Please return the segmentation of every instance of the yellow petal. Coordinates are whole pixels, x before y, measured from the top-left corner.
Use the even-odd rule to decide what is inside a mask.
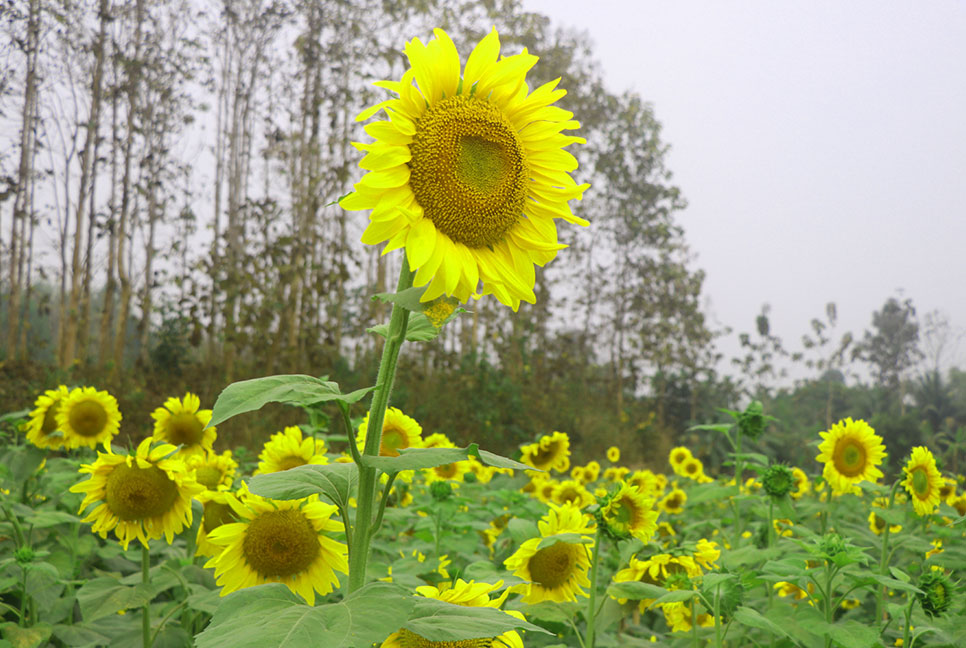
[[[406,247],[407,254],[411,270],[423,266],[433,253],[437,245],[437,231],[435,226],[429,218],[423,218],[412,227],[407,238]]]

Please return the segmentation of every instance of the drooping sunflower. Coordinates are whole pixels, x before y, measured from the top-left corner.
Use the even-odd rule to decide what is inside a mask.
[[[683,446],[679,446],[672,449],[669,454],[669,463],[674,473],[683,476],[683,466],[686,461],[692,458],[692,454],[689,448]]]
[[[65,448],[73,449],[84,447],[96,448],[100,443],[108,447],[112,438],[118,433],[122,417],[115,398],[107,392],[90,387],[74,388],[60,402],[55,418],[57,427],[63,435]]]
[[[853,492],[858,483],[865,481],[875,482],[884,475],[878,468],[886,456],[885,449],[881,439],[866,421],[846,418],[836,423],[829,431],[819,433],[823,440],[819,446],[820,454],[816,457],[817,461],[824,462],[823,476],[832,488],[834,494]]]
[[[555,470],[562,473],[567,471],[570,466],[570,439],[566,433],[555,431],[551,434],[542,436],[537,442],[526,445],[521,448],[522,454],[520,461],[537,469],[546,471]]]
[[[438,586],[421,586],[416,588],[416,594],[423,597],[437,599],[448,603],[470,607],[481,607],[500,608],[510,590],[505,590],[503,594],[493,599],[488,595],[503,586],[502,580],[495,584],[468,582],[458,579],[454,585],[442,584]],[[401,629],[391,635],[381,644],[381,648],[523,648],[523,643],[518,633],[512,630],[495,637],[454,641],[431,641],[406,629]],[[509,609],[506,613],[525,621],[523,613]]]
[[[567,533],[582,534],[593,534],[593,528],[588,526],[589,518],[574,505],[569,503],[561,506],[551,505],[550,512],[537,524],[542,537],[527,539],[504,563],[507,568],[528,583],[520,586],[524,603],[537,603],[543,601],[576,601],[577,596],[589,596],[582,588],[591,585],[587,575],[590,565],[588,552],[583,544],[558,541],[549,546],[538,548],[543,538],[554,535]]]
[[[606,454],[608,461],[612,463],[616,463],[620,461],[620,450],[618,446],[612,446],[607,449]]]
[[[379,456],[390,457],[398,457],[401,449],[423,447],[421,435],[422,429],[418,422],[395,407],[388,407],[385,413]],[[357,446],[361,452],[365,445],[369,415],[367,414],[359,427],[357,437]]]
[[[678,488],[673,488],[665,497],[660,500],[659,506],[665,513],[674,515],[682,513],[687,500],[687,494],[682,490]]]
[[[940,505],[940,488],[943,484],[943,478],[936,466],[935,459],[930,450],[923,446],[914,447],[909,460],[904,468],[905,478],[902,483],[909,494],[915,511],[920,516],[929,515]]]
[[[65,445],[65,439],[58,427],[56,418],[61,402],[69,395],[70,391],[66,386],[61,385],[53,390],[47,390],[37,398],[26,425],[26,439],[39,448],[46,448],[52,450],[57,450]]]
[[[207,452],[203,454],[193,454],[185,458],[188,467],[194,474],[197,481],[209,490],[231,490],[235,474],[238,468],[238,464],[233,458],[231,450],[226,450],[220,454],[212,452]]]
[[[258,475],[284,471],[299,466],[309,464],[328,464],[328,459],[325,455],[325,444],[323,440],[303,436],[301,429],[295,426],[289,426],[272,435],[259,455],[259,464],[253,474]]]
[[[316,592],[324,596],[340,584],[334,572],[348,573],[347,546],[325,534],[342,530],[342,524],[330,518],[338,507],[320,501],[314,496],[299,500],[273,500],[249,494],[240,500],[229,493],[226,498],[239,521],[221,524],[208,533],[207,541],[223,549],[204,565],[215,569],[216,584],[222,586],[222,596],[240,589],[268,582],[281,582],[313,606]]]
[[[181,399],[174,397],[168,398],[162,406],[155,409],[151,415],[155,422],[153,434],[158,439],[180,447],[179,453],[185,456],[202,455],[213,450],[213,444],[217,434],[215,426],[206,428],[211,419],[212,409],[200,409],[200,398],[189,392]]]
[[[421,299],[425,302],[446,294],[465,302],[482,285],[482,295],[491,294],[516,311],[521,300],[534,303],[534,266],[547,264],[564,245],[558,244],[555,218],[586,226],[588,222],[573,215],[567,201],[581,198],[588,185],[577,185],[569,174],[577,168],[577,160],[562,148],[585,140],[561,132],[579,127],[572,114],[552,104],[567,94],[553,80],[530,93],[524,77],[539,58],[526,52],[498,59],[501,44],[495,28],[473,49],[462,72],[457,48],[443,30],[435,29],[435,39],[424,45],[417,37],[404,47],[411,66],[399,80],[376,83],[396,96],[367,109],[356,118],[365,121],[383,109],[390,119],[369,124],[365,129],[375,142],[355,145],[366,153],[359,166],[369,171],[341,203],[346,210],[372,210],[362,242],[375,245],[388,241],[384,251],[405,247],[415,286],[428,286]]]
[[[598,521],[613,539],[619,540],[634,537],[646,544],[656,531],[659,511],[654,510],[654,500],[644,495],[638,489],[622,482],[619,489],[599,508]]]
[[[108,453],[99,453],[95,463],[82,465],[79,472],[91,474],[90,479],[71,486],[71,492],[86,493],[79,512],[95,505],[82,521],[92,523],[92,531],[105,538],[112,529],[125,551],[132,540],[137,539],[147,548],[149,540],[164,537],[169,544],[192,520],[191,499],[205,490],[195,480],[181,459],[173,456],[177,449],[168,443],[150,447],[155,440],[149,437],[140,443],[134,455],[116,455],[108,448]]]

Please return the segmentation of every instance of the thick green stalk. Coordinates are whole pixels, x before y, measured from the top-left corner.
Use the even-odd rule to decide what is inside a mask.
[[[880,567],[879,572],[880,576],[886,576],[888,571],[890,554],[888,550],[889,544],[891,524],[886,521],[884,524],[882,549],[880,559]],[[886,586],[881,583],[877,591],[876,602],[876,625],[880,624],[883,620],[885,615],[885,606]],[[891,510],[894,500],[896,491],[900,482],[896,481],[891,489],[886,510]]]
[[[588,605],[585,647],[590,648],[595,648],[595,623],[597,611],[596,606],[596,602],[600,547],[602,539],[599,525],[594,540],[591,560],[590,593]]]
[[[152,644],[150,610],[150,601],[145,604],[142,610],[142,644],[143,648],[149,648]],[[150,585],[150,554],[147,546],[142,545],[142,583],[146,585]]]
[[[369,413],[366,439],[363,456],[375,456],[379,454],[384,419],[392,389],[400,350],[405,338],[410,312],[403,307],[393,304],[388,331],[380,363],[375,391]],[[369,556],[377,471],[373,468],[358,464],[359,479],[356,516],[349,556],[349,573],[348,590],[350,594],[360,588],[366,583],[366,570]],[[400,292],[412,286],[413,276],[404,257],[396,290]]]

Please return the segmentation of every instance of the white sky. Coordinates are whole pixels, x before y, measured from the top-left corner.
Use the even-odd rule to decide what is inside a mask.
[[[850,330],[858,336],[871,325],[871,314],[899,290],[916,305],[920,319],[930,310],[942,310],[956,327],[966,327],[966,2],[950,0],[909,1],[859,0],[644,1],[523,0],[525,9],[550,15],[555,24],[588,30],[611,91],[633,90],[652,103],[670,149],[668,164],[690,205],[677,215],[700,268],[707,270],[705,289],[713,319],[738,331],[751,331],[762,302],[771,304],[772,329],[790,346],[797,346],[812,317],[823,317],[826,301],[838,303],[839,333]],[[719,348],[730,356],[738,346],[735,341],[722,341]],[[957,364],[964,365],[961,344]]]

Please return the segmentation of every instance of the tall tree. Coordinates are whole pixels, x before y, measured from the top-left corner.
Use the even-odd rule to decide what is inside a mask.
[[[883,388],[888,395],[898,400],[900,412],[904,413],[905,409],[903,398],[906,392],[906,374],[919,360],[923,355],[919,347],[919,326],[914,305],[908,298],[901,302],[896,298],[890,297],[879,311],[874,312],[872,318],[872,329],[866,331],[863,338],[857,345],[853,352],[854,356],[871,365],[877,384]]]

